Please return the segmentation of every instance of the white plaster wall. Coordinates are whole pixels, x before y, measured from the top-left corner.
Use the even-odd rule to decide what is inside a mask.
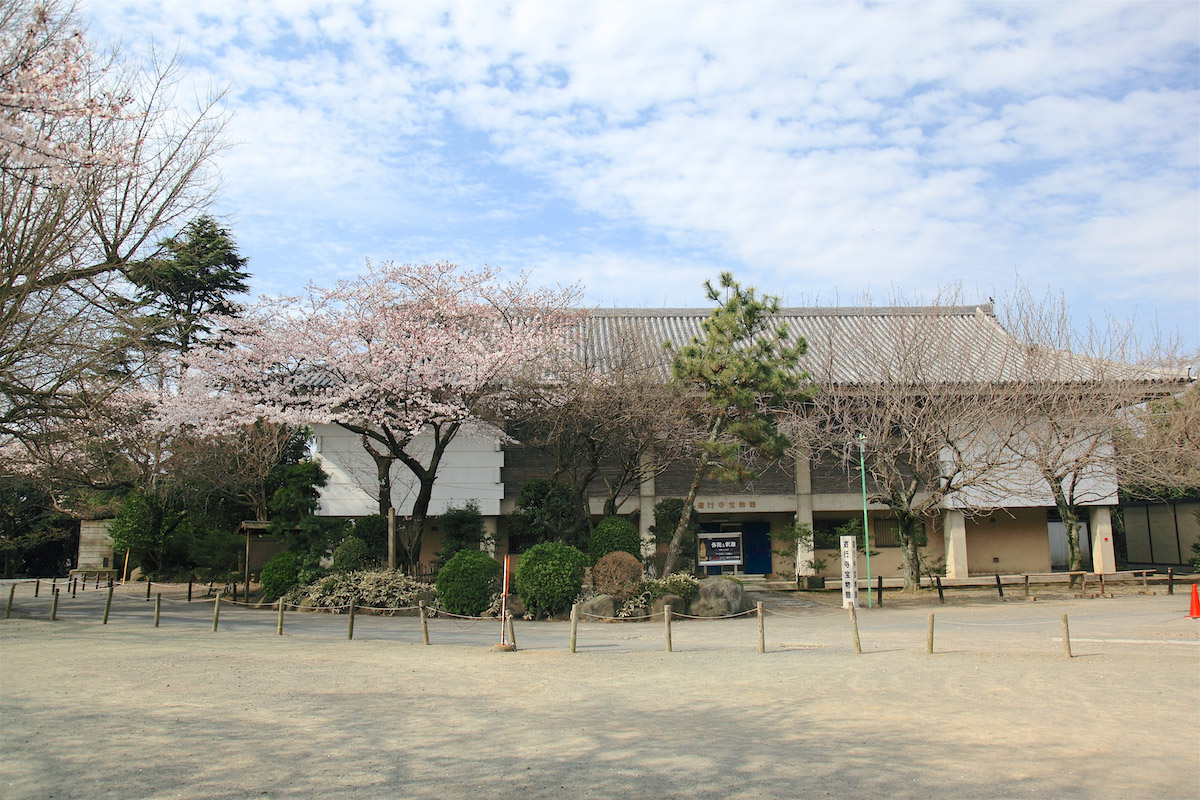
[[[436,516],[452,506],[460,507],[470,500],[476,500],[484,516],[499,514],[503,490],[501,471],[504,457],[498,432],[483,430],[461,431],[447,448],[439,467],[429,511]],[[360,437],[334,425],[318,425],[313,428],[316,439],[316,456],[329,477],[327,485],[321,489],[319,514],[329,516],[362,516],[378,512],[376,471],[374,462],[364,449]],[[396,461],[391,470],[393,504],[398,515],[410,514],[417,491],[417,482],[406,466]],[[423,433],[409,450],[427,464],[433,440]]]

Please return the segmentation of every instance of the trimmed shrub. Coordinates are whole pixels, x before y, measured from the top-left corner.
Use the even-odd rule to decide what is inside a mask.
[[[388,552],[387,535],[387,518],[379,514],[374,514],[361,517],[355,520],[352,535],[366,543],[371,559],[385,560]]]
[[[430,600],[433,594],[433,587],[397,572],[386,571],[360,571],[330,575],[311,584],[293,589],[284,598],[286,602],[307,608],[329,610],[335,613],[346,613],[348,605],[352,600],[359,605],[383,610],[375,612],[388,616],[398,613],[416,614],[412,609],[421,600]]]
[[[288,551],[276,555],[267,561],[261,569],[261,582],[265,600],[272,601],[284,595],[299,585],[300,560],[295,553]]]
[[[528,549],[521,557],[515,573],[515,588],[527,611],[535,616],[553,615],[567,610],[579,594],[588,559],[586,555],[576,548],[556,542],[543,542]]]
[[[452,613],[473,616],[479,616],[490,607],[501,567],[495,559],[482,551],[465,549],[457,551],[437,574],[436,585],[439,601],[443,608]]]
[[[630,553],[618,550],[605,555],[597,562],[592,571],[593,585],[597,593],[611,595],[621,603],[639,591],[641,585],[643,568],[640,561]]]
[[[367,543],[356,537],[352,536],[347,538],[333,550],[331,571],[340,573],[368,569],[378,565]]]
[[[593,531],[590,540],[590,553],[593,563],[598,563],[600,559],[612,552],[622,551],[631,554],[640,561],[641,555],[641,541],[636,527],[629,520],[612,516],[603,518]]]

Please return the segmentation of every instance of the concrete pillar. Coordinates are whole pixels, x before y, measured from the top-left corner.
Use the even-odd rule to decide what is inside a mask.
[[[656,505],[655,482],[654,476],[647,471],[642,474],[648,474],[639,485],[639,531],[641,539],[643,562],[647,564],[653,556],[655,551],[654,533],[650,530],[654,523],[654,506]]]
[[[813,512],[810,457],[808,453],[801,451],[797,456],[795,464],[795,482],[796,502],[795,525],[800,526],[807,526],[811,529],[813,522]],[[797,579],[803,576],[811,576],[816,574],[810,563],[814,555],[813,543],[811,539],[797,541],[796,560],[795,564]]]
[[[498,517],[494,516],[482,516],[482,523],[484,537],[480,543],[480,550],[493,557],[496,555],[496,543],[498,528]]]
[[[1107,574],[1117,571],[1113,538],[1110,507],[1094,507],[1089,510],[1089,527],[1091,538],[1091,552],[1094,572]]]
[[[965,519],[962,511],[948,510],[945,516],[943,529],[946,557],[946,575],[950,578],[968,578],[968,558],[966,540]]]

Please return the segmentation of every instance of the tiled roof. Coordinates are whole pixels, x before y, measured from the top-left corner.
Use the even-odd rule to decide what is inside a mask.
[[[804,336],[809,350],[800,363],[817,380],[841,383],[864,383],[905,379],[948,383],[982,381],[1006,382],[1038,375],[1045,380],[1085,381],[1118,376],[1133,380],[1144,379],[1144,372],[1067,353],[1035,349],[1021,343],[1000,326],[989,303],[978,306],[845,307],[782,308],[773,318],[774,327],[784,327],[792,337]],[[652,309],[595,308],[583,324],[587,355],[602,359],[626,332],[636,332],[649,345],[660,347],[664,342],[678,348],[701,334],[701,323],[712,311],[700,308]],[[662,354],[664,376],[669,369],[669,356]],[[1160,378],[1174,381],[1178,376],[1163,374]]]

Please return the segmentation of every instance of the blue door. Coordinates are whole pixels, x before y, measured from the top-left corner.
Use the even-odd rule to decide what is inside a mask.
[[[748,574],[767,574],[771,572],[771,548],[770,523],[765,521],[748,521],[743,524],[743,546],[744,572]]]

